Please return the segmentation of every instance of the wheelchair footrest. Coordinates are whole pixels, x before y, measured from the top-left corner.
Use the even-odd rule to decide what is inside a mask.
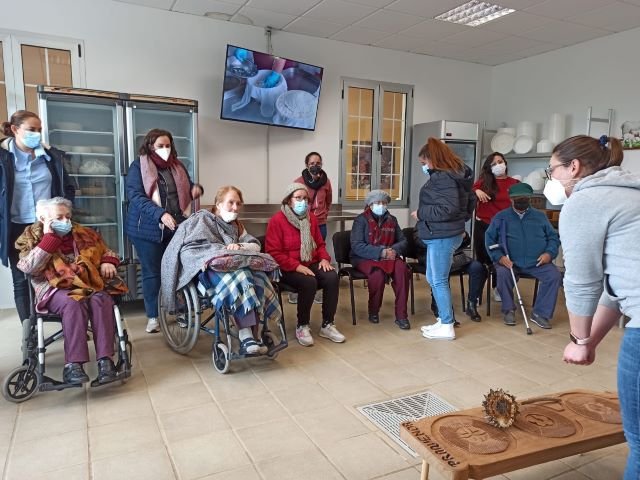
[[[42,381],[38,387],[39,391],[55,391],[53,390],[60,391],[69,388],[78,387],[82,387],[82,384],[72,384],[61,382],[46,376],[42,377]]]

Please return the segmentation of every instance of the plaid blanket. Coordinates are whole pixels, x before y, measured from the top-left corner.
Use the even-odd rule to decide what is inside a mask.
[[[216,310],[228,309],[232,314],[238,309],[245,314],[251,310],[255,310],[259,319],[264,320],[269,324],[272,322],[279,323],[282,317],[282,313],[277,294],[266,273],[259,271],[253,271],[247,268],[243,268],[230,272],[219,272],[208,269],[200,273],[198,278],[207,291],[207,295],[211,296]]]

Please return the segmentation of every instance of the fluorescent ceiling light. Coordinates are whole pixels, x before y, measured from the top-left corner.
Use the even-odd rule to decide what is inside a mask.
[[[464,4],[435,17],[435,19],[474,27],[496,19],[515,11],[514,9],[503,7],[499,5],[492,4],[476,0],[472,0]]]

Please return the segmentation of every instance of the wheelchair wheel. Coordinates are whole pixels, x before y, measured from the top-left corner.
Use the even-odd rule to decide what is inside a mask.
[[[10,372],[3,382],[2,393],[5,399],[11,402],[18,403],[23,402],[31,398],[37,390],[40,382],[35,370],[24,364]]]
[[[228,372],[230,367],[229,350],[227,346],[224,343],[218,342],[213,344],[212,353],[213,366],[219,373],[224,374]]]
[[[182,354],[188,353],[194,346],[198,338],[200,327],[200,304],[195,286],[191,282],[176,293],[176,305],[175,312],[169,312],[168,308],[162,304],[162,296],[159,300],[159,323],[165,339],[170,347],[175,351]]]

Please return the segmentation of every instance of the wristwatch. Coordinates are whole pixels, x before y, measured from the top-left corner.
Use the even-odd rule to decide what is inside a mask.
[[[578,345],[585,345],[589,343],[591,339],[589,338],[591,337],[582,338],[578,338],[570,332],[569,334],[570,340],[574,343]]]

